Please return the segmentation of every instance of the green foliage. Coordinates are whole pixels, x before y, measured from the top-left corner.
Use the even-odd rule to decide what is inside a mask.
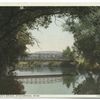
[[[12,77],[7,77],[3,79],[0,79],[0,94],[6,94],[4,95],[9,94],[25,94],[24,88],[21,82],[20,82],[16,80]]]
[[[100,76],[99,76],[96,78],[95,79],[92,75],[88,75],[90,76],[87,76],[85,80],[76,87],[75,87],[73,91],[75,95],[76,94],[100,94]]]
[[[27,47],[26,46],[27,44],[31,44],[35,43],[31,40],[34,40],[34,38],[32,39],[31,35],[28,31],[28,29],[37,29],[38,31],[39,27],[42,27],[47,28],[51,22],[51,16],[56,15],[58,15],[59,18],[64,18],[65,16],[67,17],[67,21],[66,21],[64,26],[66,26],[67,24],[69,31],[70,31],[74,33],[75,41],[76,46],[81,53],[87,58],[89,59],[92,58],[94,59],[95,57],[95,61],[99,63],[100,54],[100,47],[99,43],[100,41],[99,29],[100,25],[99,27],[100,19],[99,21],[100,15],[100,8],[98,7],[24,7],[24,9],[20,9],[19,7],[1,7],[0,10],[0,77],[3,76],[7,75],[7,71],[8,69],[15,70],[13,69],[17,61],[19,56],[23,55],[25,52]],[[72,55],[70,52],[69,56],[71,57]],[[89,46],[89,50],[88,49]]]
[[[17,63],[18,57],[24,54],[25,54],[26,49],[27,49],[26,45],[28,44],[32,45],[36,42],[37,42],[35,38],[32,38],[31,32],[30,34],[28,31],[28,29],[33,28],[33,29],[37,29],[41,26],[47,28],[50,22],[50,16],[46,16],[48,10],[46,8],[46,10],[42,8],[43,9],[37,8],[26,8],[22,10],[18,7],[3,7],[1,8],[0,9],[0,77],[3,76],[8,75],[8,71],[9,72],[13,71],[16,63]],[[44,11],[44,12],[41,11],[45,10]],[[12,71],[9,71],[10,70]]]
[[[6,77],[14,74],[11,72],[15,70],[15,66],[18,60],[18,57],[24,55],[27,48],[26,45],[29,44],[31,45],[35,43],[36,39],[31,37],[33,36],[28,31],[28,29],[36,29],[38,30],[40,26],[41,27],[47,28],[51,22],[51,16],[56,15],[58,15],[59,18],[64,18],[65,16],[68,18],[64,26],[67,26],[69,31],[73,32],[74,33],[75,41],[75,45],[82,54],[88,59],[92,58],[96,60],[95,61],[99,63],[100,59],[100,30],[99,32],[100,24],[100,19],[99,21],[100,15],[100,8],[98,7],[24,7],[24,9],[20,9],[19,7],[0,7],[0,87],[0,93],[3,94],[13,94],[22,93],[24,92],[20,92],[22,88],[23,91],[23,86],[21,85],[15,80],[11,78],[7,79]],[[67,56],[71,59],[73,59],[73,55],[72,51],[68,48],[64,51],[66,56],[67,58]],[[69,77],[68,87],[70,85],[72,80],[74,80],[74,76],[71,80]],[[15,88],[18,87],[17,89]],[[88,48],[89,46],[89,50]]]
[[[88,14],[87,14],[83,12],[83,13],[81,12],[79,13],[79,12],[75,14],[74,12],[74,16],[72,13],[72,17],[66,21],[67,22],[63,25],[65,26],[64,28],[66,29],[63,29],[69,31],[73,32],[74,36],[75,42],[74,44],[76,48],[77,48],[79,53],[84,57],[85,57],[86,60],[89,61],[90,64],[100,63],[100,30],[99,32],[100,28],[100,8],[98,7],[94,7],[87,9]],[[80,13],[82,13],[81,14],[80,16]]]
[[[63,58],[64,56],[67,60],[67,58],[71,60],[75,59],[74,58],[74,55],[72,49],[71,51],[70,47],[68,47],[64,50],[63,51]]]

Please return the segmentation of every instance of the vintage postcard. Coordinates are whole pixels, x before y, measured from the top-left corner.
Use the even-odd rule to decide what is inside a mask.
[[[99,4],[95,5],[93,3],[89,3],[85,4],[79,3],[74,4],[74,3],[67,4],[67,3],[56,4],[48,3],[41,4],[35,3],[7,3],[6,4],[1,3],[0,6],[0,96],[6,96],[10,97],[11,96],[25,98],[23,97],[37,98],[50,97],[65,98],[69,97],[70,98],[85,97],[83,98],[89,97],[94,98],[99,97],[100,91],[100,9]]]

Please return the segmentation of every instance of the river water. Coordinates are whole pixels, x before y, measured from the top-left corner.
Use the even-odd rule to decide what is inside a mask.
[[[23,84],[24,88],[25,94],[45,94],[47,95],[52,94],[60,95],[77,94],[99,94],[100,92],[100,77],[99,73],[88,72],[84,71],[80,72],[74,68],[72,66],[72,68],[57,66],[58,67],[42,66],[40,67],[34,67],[33,69],[23,70],[16,70],[16,75],[19,76],[32,76],[30,77],[26,77],[18,79]]]

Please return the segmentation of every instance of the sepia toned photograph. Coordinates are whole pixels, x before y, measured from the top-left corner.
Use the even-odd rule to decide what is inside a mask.
[[[98,6],[8,6],[1,6],[0,9],[0,95],[63,95],[67,96],[68,95],[100,95],[100,7]]]

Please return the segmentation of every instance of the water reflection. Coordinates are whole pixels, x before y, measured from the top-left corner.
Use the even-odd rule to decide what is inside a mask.
[[[85,80],[76,87],[74,88],[73,92],[76,94],[100,94],[100,76],[98,72],[98,75],[92,74],[94,73],[89,73],[86,77],[85,75]]]
[[[26,71],[26,70],[23,70],[23,73],[27,72],[28,71],[29,74],[27,75],[34,75],[37,77],[29,77],[21,79],[22,78],[18,79],[23,83],[26,93],[27,94],[67,94],[65,95],[70,94],[100,94],[100,76],[99,72],[95,71],[94,72],[90,71],[82,70],[78,70],[73,64],[63,63],[59,65],[61,66],[53,66],[52,64],[47,66],[48,65],[44,66],[43,65],[36,67],[36,66],[32,68],[31,66],[31,68]],[[18,74],[23,76],[25,75],[20,73]],[[38,76],[38,77],[36,76],[37,74]],[[22,72],[21,70],[20,72]],[[56,75],[58,76],[55,76]]]

